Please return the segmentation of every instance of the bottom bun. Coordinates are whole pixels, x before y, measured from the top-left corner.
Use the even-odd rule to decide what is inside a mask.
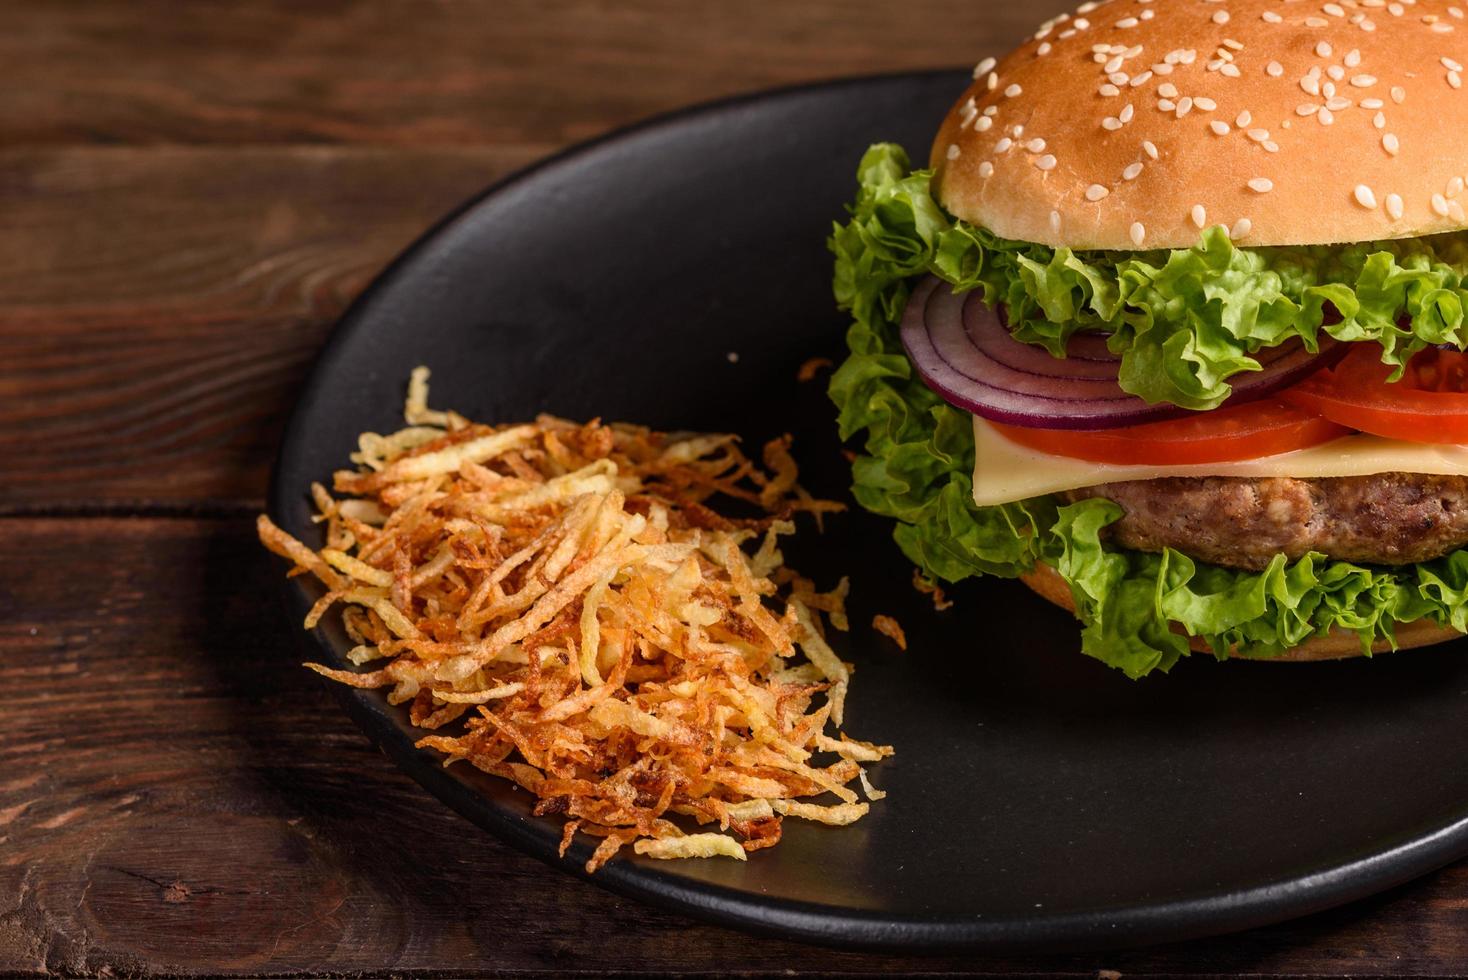
[[[1277,656],[1266,658],[1238,658],[1245,659],[1297,662],[1342,659],[1363,655],[1360,638],[1353,632],[1336,628],[1324,636],[1312,637],[1304,643]],[[1032,572],[1021,576],[1022,582],[1042,597],[1074,614],[1075,604],[1068,584],[1053,567],[1038,563]],[[1465,634],[1453,629],[1439,626],[1425,619],[1397,625],[1395,632],[1397,649],[1420,647],[1460,638]],[[1193,651],[1211,653],[1211,649],[1201,638],[1189,636],[1189,644]],[[1371,647],[1372,653],[1388,652],[1393,648],[1387,640],[1377,640]]]

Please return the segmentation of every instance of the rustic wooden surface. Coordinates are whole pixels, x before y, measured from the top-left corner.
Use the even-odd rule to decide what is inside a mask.
[[[0,21],[0,575],[0,975],[392,974],[825,973],[961,972],[1439,976],[1468,972],[1468,863],[1356,905],[1269,929],[1176,946],[1096,955],[910,958],[858,955],[748,937],[643,907],[546,868],[489,838],[427,796],[366,743],[322,684],[301,676],[290,627],[272,613],[278,565],[254,546],[249,517],[261,507],[271,455],[288,405],[331,322],[378,268],[437,215],[497,176],[571,142],[680,104],[751,88],[834,75],[964,63],[998,51],[1059,6],[925,0],[714,3],[655,0],[180,4],[171,0],[10,0]]]

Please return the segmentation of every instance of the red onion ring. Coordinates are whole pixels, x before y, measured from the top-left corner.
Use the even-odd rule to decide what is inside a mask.
[[[1070,339],[1065,358],[1055,358],[1042,348],[1015,340],[997,311],[984,305],[977,291],[956,296],[944,281],[929,275],[912,292],[901,322],[901,340],[922,380],[949,403],[980,416],[1007,424],[1050,429],[1105,429],[1185,416],[1193,411],[1170,404],[1151,405],[1119,386],[1120,356],[1109,351],[1101,334],[1081,334]],[[1321,334],[1319,354],[1310,353],[1299,339],[1254,353],[1263,370],[1236,376],[1228,404],[1237,404],[1265,396],[1337,361],[1346,351],[1347,345]]]

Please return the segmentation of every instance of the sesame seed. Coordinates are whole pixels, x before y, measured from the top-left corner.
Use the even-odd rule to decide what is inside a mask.
[[[1173,101],[1164,98],[1159,100],[1157,104],[1159,109],[1166,112],[1169,112],[1175,109],[1176,105]]]
[[[1361,30],[1365,32],[1371,32],[1375,30],[1376,26],[1374,22],[1369,19],[1363,17],[1359,24]]]
[[[1378,129],[1383,129],[1386,123],[1386,120],[1383,112],[1378,111],[1373,118],[1373,126]]]
[[[993,124],[992,118],[987,116],[981,116],[974,121],[974,129],[979,132],[987,131]]]
[[[1205,111],[1212,111],[1217,108],[1216,102],[1210,98],[1200,96],[1194,99],[1194,106],[1200,110]]]
[[[1332,112],[1329,108],[1321,107],[1316,116],[1317,120],[1323,125],[1330,125],[1334,122],[1334,117]]]
[[[1272,77],[1278,77],[1282,76],[1284,70],[1282,65],[1277,61],[1270,61],[1266,66],[1266,73]]]
[[[1448,7],[1448,11],[1451,16],[1457,19],[1464,19],[1464,12],[1458,7]]]
[[[1404,12],[1404,8],[1402,4],[1398,3],[1389,3],[1387,9],[1394,16],[1402,16]]]
[[[1047,41],[1040,44],[1036,51],[1037,56],[1043,56],[1050,53],[1052,49],[1052,45]]]
[[[1004,91],[1004,96],[1012,98],[1021,94],[1022,90],[1021,86],[1017,83],[1011,83]]]
[[[1311,16],[1313,17],[1307,17],[1304,22],[1306,26],[1319,28],[1327,26],[1329,22],[1323,18]]]
[[[994,105],[990,105],[983,110],[983,115],[992,117],[998,114],[998,107]]]
[[[1312,103],[1304,103],[1297,106],[1295,112],[1302,117],[1311,115],[1315,113],[1320,109],[1319,105]]]
[[[1108,82],[1099,87],[1098,92],[1101,96],[1112,97],[1120,95],[1120,90],[1114,85]]]
[[[1463,71],[1463,65],[1451,58],[1445,56],[1440,58],[1440,63],[1446,68],[1453,71]]]
[[[1163,63],[1153,64],[1151,69],[1156,75],[1163,76],[1169,75],[1173,72],[1174,68],[1173,64]]]
[[[1229,237],[1234,240],[1241,239],[1249,234],[1252,228],[1252,222],[1247,218],[1240,218],[1229,231]]]
[[[1083,17],[1078,17],[1073,23],[1075,28],[1082,30],[1089,28],[1090,22]]]
[[[1344,9],[1336,3],[1327,3],[1322,6],[1322,11],[1332,16],[1339,17],[1344,17],[1345,13]]]
[[[1252,121],[1252,117],[1250,111],[1244,110],[1239,113],[1234,124],[1240,128],[1246,128]]]
[[[1151,20],[1155,15],[1155,11],[1148,9],[1140,13],[1140,19],[1144,21]]]
[[[1315,51],[1318,56],[1324,58],[1330,57],[1332,52],[1331,44],[1321,40],[1316,46]]]
[[[1381,140],[1383,148],[1391,155],[1396,156],[1399,150],[1399,140],[1393,133],[1385,133]]]
[[[993,164],[988,161],[983,161],[978,168],[978,172],[981,178],[986,179],[993,175],[994,169]]]
[[[1447,75],[1447,79],[1451,87],[1455,89],[1460,89],[1462,84],[1459,72],[1455,71],[1450,71]]]
[[[1275,142],[1271,140],[1267,140],[1261,143],[1262,147],[1268,152],[1273,153],[1277,153],[1279,150],[1279,145]],[[1288,129],[1289,121],[1285,120],[1282,125]]]
[[[995,145],[994,150],[998,153],[1005,153],[1012,147],[1013,141],[1008,137],[1002,137]]]
[[[986,86],[989,91],[992,91],[996,89],[998,84],[998,78],[997,74],[991,71],[988,75],[986,81]]]
[[[1406,95],[1405,89],[1399,85],[1390,90],[1391,97],[1394,103],[1401,104],[1404,102]]]
[[[1029,141],[1026,145],[1026,149],[1032,153],[1037,153],[1041,152],[1045,149],[1046,143],[1045,139],[1037,138]]]
[[[1352,103],[1348,98],[1337,96],[1327,100],[1325,107],[1334,112],[1338,112],[1350,107]]]
[[[973,71],[973,77],[976,79],[991,72],[997,63],[996,59],[992,57],[986,57],[977,64]]]
[[[1195,204],[1191,209],[1190,216],[1193,223],[1200,230],[1205,226],[1206,218],[1206,212],[1204,208],[1201,204]]]
[[[1380,109],[1384,106],[1384,102],[1380,99],[1374,98],[1367,98],[1360,100],[1359,105],[1364,109],[1373,110]]]
[[[1127,166],[1123,171],[1122,175],[1124,180],[1129,181],[1134,180],[1143,171],[1143,164],[1139,162],[1135,162]]]
[[[1367,185],[1359,184],[1354,189],[1353,194],[1355,201],[1360,205],[1368,209],[1374,209],[1377,205],[1376,199],[1372,190]]]
[[[1282,22],[1283,18],[1279,14],[1272,11],[1266,11],[1261,14],[1261,19],[1269,23],[1277,24]]]
[[[1257,177],[1250,179],[1247,183],[1247,187],[1252,190],[1258,193],[1267,193],[1273,189],[1273,182],[1267,178]]]
[[[1115,117],[1107,117],[1102,120],[1102,127],[1109,131],[1116,131],[1123,127],[1123,123]]]
[[[1312,74],[1301,78],[1300,83],[1301,89],[1311,96],[1317,96],[1321,93],[1318,76]]]
[[[1055,157],[1049,153],[1034,160],[1034,164],[1037,168],[1043,171],[1047,171],[1051,170],[1055,167],[1057,162]]]
[[[1157,91],[1159,95],[1167,98],[1174,99],[1178,97],[1178,91],[1175,85],[1171,83],[1164,83],[1159,85]]]
[[[1181,118],[1189,113],[1193,106],[1193,101],[1191,97],[1185,96],[1178,101],[1176,108],[1176,117]]]
[[[1431,198],[1431,205],[1433,212],[1442,217],[1447,217],[1449,212],[1446,198],[1440,194],[1434,194]]]
[[[1446,196],[1450,199],[1454,198],[1464,190],[1465,183],[1463,177],[1459,176],[1454,176],[1448,182],[1445,189]]]
[[[1051,230],[1056,233],[1060,232],[1061,224],[1061,217],[1058,211],[1052,210],[1049,216],[1049,222]]]
[[[1138,87],[1144,84],[1152,78],[1153,73],[1149,69],[1144,71],[1132,77],[1129,84],[1133,87]]]
[[[1453,31],[1453,26],[1445,23],[1433,23],[1430,30],[1435,33],[1447,33]]]
[[[1230,64],[1225,64],[1218,70],[1223,76],[1235,78],[1241,77],[1241,71],[1236,65]]]
[[[1118,115],[1119,120],[1123,123],[1130,122],[1134,114],[1134,106],[1129,102],[1121,111]]]
[[[1231,130],[1227,123],[1220,120],[1213,120],[1209,125],[1211,130],[1217,135],[1221,136],[1225,135]]]
[[[1139,22],[1137,17],[1127,17],[1115,23],[1117,28],[1126,29],[1136,27]]]
[[[1124,57],[1118,54],[1106,62],[1103,69],[1108,74],[1119,71],[1125,61]]]
[[[1227,24],[1230,18],[1228,12],[1223,10],[1219,10],[1213,14],[1211,19],[1213,23],[1220,25]]]
[[[1247,131],[1248,138],[1257,142],[1262,142],[1268,139],[1269,135],[1269,131],[1261,128],[1255,128]]]
[[[1087,200],[1093,202],[1098,201],[1105,197],[1109,194],[1109,189],[1103,185],[1097,184],[1092,184],[1086,189],[1085,196]]]
[[[957,159],[961,152],[960,147],[956,144],[950,144],[947,149],[946,154],[946,158],[951,161]]]
[[[1366,88],[1376,84],[1376,77],[1368,74],[1358,74],[1351,77],[1350,84],[1355,87]]]
[[[1155,160],[1159,159],[1160,154],[1155,145],[1150,141],[1143,140],[1142,147],[1144,151],[1151,159]]]
[[[1127,84],[1129,80],[1129,75],[1124,72],[1114,72],[1107,76],[1109,81],[1118,86]]]
[[[1395,193],[1387,194],[1385,201],[1385,206],[1388,214],[1394,220],[1399,220],[1402,216],[1404,211],[1402,198]]]
[[[1132,241],[1136,246],[1140,247],[1143,243],[1145,239],[1145,228],[1141,222],[1133,222],[1129,230],[1129,234]]]
[[[1449,216],[1456,222],[1462,223],[1465,219],[1464,209],[1460,203],[1456,201],[1448,201]]]
[[[1344,65],[1349,68],[1353,68],[1359,65],[1361,60],[1361,56],[1358,49],[1353,49],[1346,54],[1343,60]]]

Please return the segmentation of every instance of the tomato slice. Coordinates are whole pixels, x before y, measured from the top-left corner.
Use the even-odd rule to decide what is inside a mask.
[[[1349,434],[1350,428],[1271,398],[1216,409],[1182,418],[1117,428],[1085,431],[1029,428],[990,422],[999,432],[1016,443],[1041,451],[1094,462],[1127,465],[1185,465],[1255,459],[1316,445]]]
[[[1283,401],[1355,429],[1380,436],[1421,443],[1468,443],[1468,354],[1432,349],[1421,351],[1410,360],[1402,380],[1388,383],[1392,368],[1379,362],[1379,349],[1373,344],[1360,344],[1332,369],[1323,371],[1276,395]]]

